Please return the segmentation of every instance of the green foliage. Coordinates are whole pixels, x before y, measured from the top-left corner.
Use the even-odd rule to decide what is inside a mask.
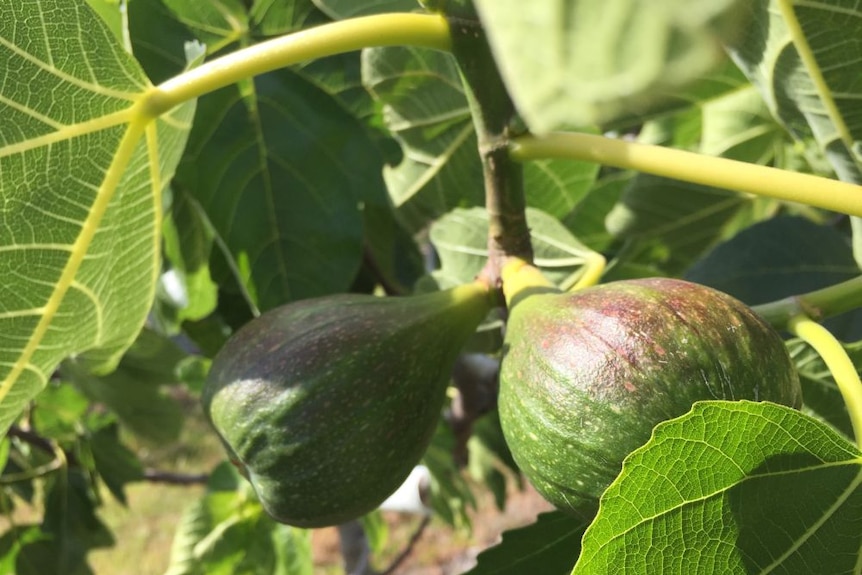
[[[88,369],[112,370],[141,328],[153,298],[159,259],[160,195],[179,161],[194,106],[185,105],[147,127],[134,104],[149,84],[136,61],[125,52],[103,22],[85,4],[60,0],[29,0],[0,6],[0,59],[5,77],[0,113],[5,118],[0,138],[0,190],[10,225],[3,225],[0,235],[6,279],[2,291],[0,371],[0,428],[5,430],[45,385],[61,360],[76,354]],[[43,14],[50,14],[52,29],[20,23],[39,21]]]
[[[734,0],[692,2],[675,0],[647,1],[620,0],[608,3],[572,0],[541,0],[524,3],[513,0],[477,0],[477,5],[503,76],[514,99],[532,130],[542,133],[565,126],[586,126],[607,123],[634,109],[639,113],[647,112],[650,104],[705,72],[721,58],[715,42],[723,27],[730,28],[737,17]]]
[[[568,129],[862,184],[862,50],[858,2],[616,0],[600,3],[578,0],[283,0],[18,0],[0,2],[0,422],[0,574],[89,574],[88,553],[125,542],[102,520],[103,501],[115,499],[136,512],[129,485],[153,478],[149,453],[195,448],[178,443],[184,420],[197,406],[210,361],[241,326],[269,308],[334,293],[398,295],[445,289],[497,271],[488,238],[501,219],[525,217],[537,266],[559,287],[645,276],[682,277],[729,293],[752,305],[776,302],[859,277],[862,249],[862,207],[851,197],[841,215],[804,205],[832,192],[816,183],[794,203],[739,194],[733,188],[734,169],[715,169],[708,186],[684,181],[672,165],[650,175],[557,156],[523,163],[523,182],[503,182],[501,189],[525,189],[526,213],[485,209],[501,190],[485,188],[493,169],[479,155],[511,143],[478,138],[486,110],[465,89],[460,59],[448,51],[442,20],[426,15],[425,29],[396,19],[399,40],[376,45],[385,26],[375,19],[355,52],[324,44],[283,65],[247,69],[242,78],[208,88],[154,116],[163,83],[190,78],[222,56],[238,57],[293,38],[336,23],[339,41],[355,34],[354,17],[441,12],[457,27],[478,16],[494,57],[480,63],[490,79],[498,72],[507,92],[493,95],[518,111],[505,121],[506,139]],[[852,445],[854,409],[831,366],[807,342],[786,339],[805,392],[802,413],[766,404],[707,403],[656,429],[653,439],[629,459],[580,545],[588,520],[549,513],[481,555],[471,575],[535,572],[574,573],[857,572],[859,563],[859,452]],[[310,533],[273,522],[246,481],[227,464],[212,468],[205,494],[192,498],[164,566],[170,575],[237,573],[311,575]],[[422,460],[432,473],[429,505],[445,524],[468,528],[479,490],[490,490],[501,509],[520,478],[491,399],[471,413],[466,430],[453,431],[455,405],[446,405]],[[848,312],[827,319],[805,301],[787,313],[809,313],[834,333],[857,373],[862,362],[858,288],[827,293],[825,308]],[[465,349],[500,358],[508,310],[491,312]],[[362,519],[375,555],[393,543],[379,514]],[[628,151],[609,164],[625,166],[638,150]]]
[[[587,525],[587,521],[557,511],[540,514],[535,523],[525,527],[505,532],[502,544],[485,551],[478,556],[477,566],[464,575],[515,575],[531,569],[533,565],[541,565],[542,571],[548,575],[568,575],[571,570]]]
[[[627,459],[622,474],[603,496],[598,516],[583,538],[583,552],[572,574],[607,573],[609,569],[648,574],[748,573],[773,571],[848,574],[858,571],[860,536],[855,524],[862,495],[859,451],[823,425],[791,409],[767,403],[707,402],[697,405],[689,414],[658,426],[651,441]],[[799,497],[799,488],[804,485],[805,497]]]

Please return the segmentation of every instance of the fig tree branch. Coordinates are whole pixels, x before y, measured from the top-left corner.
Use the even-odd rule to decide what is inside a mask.
[[[395,572],[400,566],[410,555],[426,529],[430,523],[431,519],[431,515],[425,515],[422,520],[401,552],[380,575],[394,575]]]
[[[477,135],[479,152],[484,175],[485,204],[489,217],[488,247],[489,255],[483,274],[491,285],[498,285],[501,268],[507,257],[515,257],[532,262],[533,253],[526,218],[526,202],[524,190],[523,167],[509,156],[511,127],[516,116],[515,107],[504,85],[479,20],[453,18],[450,22],[452,38],[452,52],[459,64]]]
[[[0,483],[10,483],[42,475],[60,468],[64,465],[79,466],[80,464],[73,452],[68,452],[60,447],[57,443],[31,430],[21,428],[17,426],[11,426],[7,433],[7,437],[13,437],[38,449],[52,456],[53,460],[49,463],[23,473],[0,477]],[[140,479],[150,482],[177,485],[194,485],[205,484],[209,478],[209,474],[191,474],[151,469],[145,469]]]
[[[596,135],[579,133],[555,133],[545,136],[520,136],[511,143],[511,154],[514,159],[524,161],[552,158],[568,158],[638,171],[694,183],[718,187],[791,202],[796,202],[856,216],[862,216],[862,186],[816,176],[659,146],[649,145]]]
[[[353,18],[306,29],[247,47],[218,58],[167,80],[144,95],[143,111],[151,117],[156,117],[182,103],[250,77],[306,61],[368,47],[400,45],[426,47],[446,51],[450,49],[449,27],[444,17],[437,15],[398,13]]]

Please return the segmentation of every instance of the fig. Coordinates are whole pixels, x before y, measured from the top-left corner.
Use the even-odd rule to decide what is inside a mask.
[[[408,297],[379,297],[347,293],[299,301],[266,312],[237,331],[215,357],[202,393],[203,407],[234,463],[252,485],[266,511],[277,521],[301,527],[319,527],[343,523],[373,510],[403,482],[424,453],[440,415],[451,370],[462,347],[494,304],[489,287],[479,281],[444,291]]]
[[[538,492],[559,509],[582,515],[594,514],[600,496],[618,474],[625,456],[648,441],[655,424],[687,413],[698,400],[740,400],[769,401],[800,408],[802,399],[798,376],[781,336],[744,303],[708,287],[676,279],[656,278],[617,281],[571,293],[562,293],[536,279],[538,270],[527,265],[509,275],[527,275],[510,281],[503,275],[503,289],[510,306],[500,377],[499,409],[504,435],[516,461]]]

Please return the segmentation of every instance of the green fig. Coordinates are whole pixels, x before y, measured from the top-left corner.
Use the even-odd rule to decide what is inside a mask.
[[[280,522],[302,527],[318,527],[343,523],[373,510],[403,482],[425,451],[440,415],[450,372],[460,350],[493,305],[493,298],[487,285],[477,282],[445,291],[409,297],[375,297],[370,295],[348,294],[299,301],[272,310],[251,321],[232,336],[214,360],[202,394],[204,409],[235,464],[251,483],[268,514]]]
[[[521,270],[527,275],[503,284],[504,293],[512,304],[506,332],[500,378],[499,409],[504,435],[518,465],[540,493],[558,508],[587,516],[594,512],[600,496],[619,473],[625,457],[648,440],[655,424],[684,414],[699,400],[765,400],[799,408],[802,400],[798,375],[780,335],[751,309],[731,296],[701,285],[675,279],[657,278],[619,281],[565,294],[535,279],[537,271],[531,267]]]

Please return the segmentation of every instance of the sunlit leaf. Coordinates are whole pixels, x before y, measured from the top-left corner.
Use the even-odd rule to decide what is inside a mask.
[[[58,362],[76,353],[82,363],[94,369],[111,370],[140,330],[152,301],[159,267],[161,191],[174,170],[185,141],[193,106],[186,105],[153,122],[137,104],[150,86],[141,69],[86,3],[57,0],[23,0],[0,3],[0,116],[4,117],[0,129],[0,197],[4,199],[6,225],[0,227],[0,265],[5,279],[0,290],[3,311],[0,318],[0,429],[6,429],[23,407],[44,386]]]
[[[620,201],[609,213],[606,222],[608,230],[618,238],[639,242],[654,249],[664,269],[672,273],[682,270],[708,248],[722,238],[724,227],[748,201],[744,196],[723,190],[639,173],[629,183]]]
[[[605,123],[629,115],[646,113],[653,106],[705,72],[722,60],[718,40],[735,0],[614,0],[607,2],[584,0],[477,0],[476,4],[502,74],[516,105],[532,130],[541,133],[567,125],[586,126]]]
[[[796,137],[803,140],[813,136],[827,155],[839,177],[845,181],[862,183],[862,109],[859,104],[862,93],[862,85],[858,80],[862,72],[862,44],[858,41],[862,9],[854,0],[835,0],[828,2],[793,2],[782,0],[758,0],[747,3],[745,33],[731,44],[732,55],[759,90],[772,111]]]
[[[487,246],[488,214],[484,208],[456,209],[433,224],[430,233],[430,238],[437,251],[441,263],[440,272],[444,277],[452,278],[455,284],[469,282],[482,268],[487,258]],[[551,281],[569,287],[577,278],[577,274],[592,252],[582,244],[557,220],[542,211],[529,208],[527,212],[527,224],[531,231],[535,263]]]
[[[365,0],[358,2],[355,0],[314,0],[315,5],[334,19],[339,19],[383,13],[410,11],[417,9],[420,6],[416,0]]]
[[[690,413],[657,427],[651,440],[627,458],[621,474],[602,497],[598,515],[584,536],[582,553],[573,575],[605,574],[610,572],[667,575],[778,573],[827,573],[834,575],[858,573],[862,535],[857,527],[862,503],[862,453],[827,426],[792,409],[768,403],[734,402],[705,402],[696,405]]]

